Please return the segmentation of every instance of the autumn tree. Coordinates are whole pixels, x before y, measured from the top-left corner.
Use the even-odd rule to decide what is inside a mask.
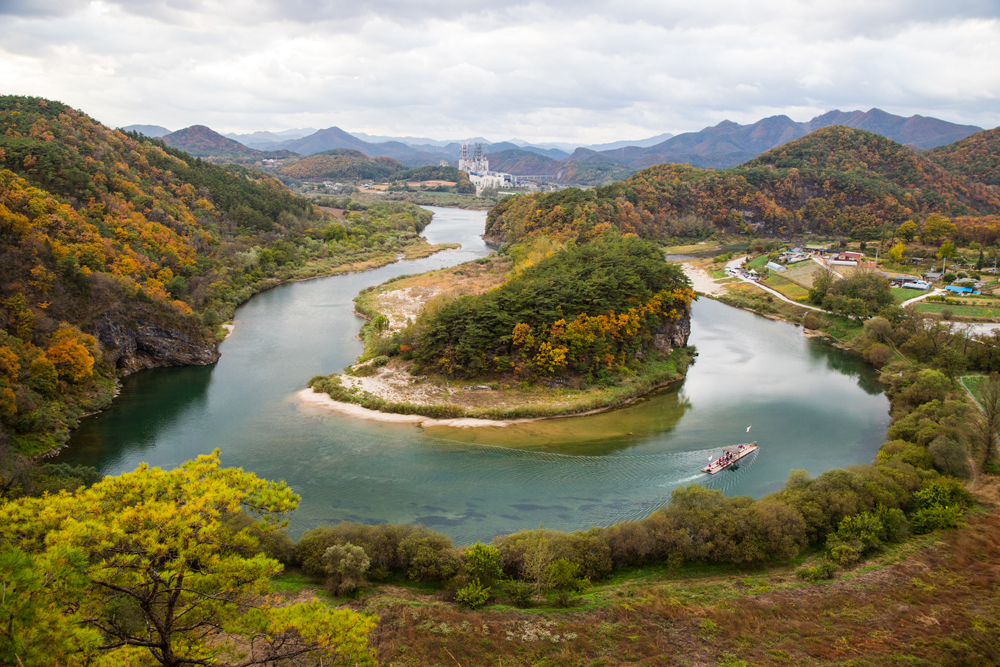
[[[896,232],[897,236],[907,242],[911,241],[915,238],[917,230],[917,225],[912,221],[907,221],[900,225]]]
[[[60,376],[74,382],[79,382],[91,376],[95,360],[89,349],[95,349],[96,343],[94,338],[65,323],[52,335],[51,342],[46,352],[46,356],[55,366]]]
[[[888,257],[892,262],[897,263],[901,262],[905,248],[902,242],[896,244],[890,249],[888,253]]]
[[[932,242],[936,243],[943,237],[952,235],[957,232],[957,228],[949,219],[937,214],[931,214],[925,221],[920,232],[920,238],[923,243],[927,244]]]
[[[279,525],[281,515],[294,509],[299,499],[284,483],[267,482],[241,470],[220,468],[218,450],[169,472],[143,465],[134,472],[107,478],[91,487],[42,498],[23,498],[0,507],[0,541],[34,558],[49,558],[56,547],[82,553],[83,594],[77,600],[50,586],[48,604],[65,615],[75,613],[102,638],[99,648],[105,656],[141,650],[159,664],[170,667],[185,665],[261,665],[308,655],[327,665],[374,665],[374,657],[366,643],[377,619],[345,610],[334,610],[319,602],[280,606],[269,597],[270,579],[283,569],[277,561],[258,553],[258,542],[249,527],[236,531],[221,520],[240,510],[257,518],[256,529],[267,532]]]

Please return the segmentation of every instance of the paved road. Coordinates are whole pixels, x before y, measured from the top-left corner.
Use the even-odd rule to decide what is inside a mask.
[[[743,282],[751,284],[775,296],[784,301],[799,307],[815,311],[829,314],[829,311],[816,307],[812,306],[790,299],[781,293],[771,288],[760,283],[746,278],[742,278]]]

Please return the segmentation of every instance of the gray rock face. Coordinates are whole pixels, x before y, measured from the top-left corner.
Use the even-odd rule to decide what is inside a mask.
[[[691,330],[690,310],[688,308],[678,320],[672,320],[667,322],[654,332],[653,337],[653,344],[656,349],[662,352],[669,352],[676,348],[686,346]]]
[[[215,345],[194,339],[186,333],[149,324],[126,325],[106,319],[96,323],[96,336],[103,346],[107,358],[125,375],[148,368],[189,365],[208,365],[216,362],[221,357]]]

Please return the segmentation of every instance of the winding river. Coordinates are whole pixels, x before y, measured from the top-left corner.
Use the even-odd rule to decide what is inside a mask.
[[[674,487],[695,482],[733,494],[760,496],[781,487],[791,469],[804,469],[815,475],[832,468],[872,461],[888,426],[888,403],[872,371],[855,357],[802,335],[801,329],[704,299],[694,305],[691,341],[700,353],[684,382],[618,410],[592,416],[485,429],[425,428],[361,420],[303,405],[292,397],[312,376],[340,370],[358,356],[362,345],[353,338],[363,322],[351,313],[352,299],[362,289],[396,276],[451,266],[489,253],[481,238],[485,213],[435,207],[435,218],[424,234],[432,243],[459,242],[463,248],[366,272],[289,284],[256,296],[237,311],[234,333],[221,344],[222,358],[215,366],[150,370],[125,378],[121,395],[109,410],[85,420],[57,461],[93,465],[108,475],[133,469],[141,462],[168,468],[220,447],[224,465],[241,467],[269,479],[285,479],[303,498],[289,526],[294,535],[319,524],[344,520],[421,523],[449,534],[459,544],[538,526],[569,531],[643,516],[667,502]],[[722,446],[756,439],[762,450],[738,469],[709,477],[698,471]]]

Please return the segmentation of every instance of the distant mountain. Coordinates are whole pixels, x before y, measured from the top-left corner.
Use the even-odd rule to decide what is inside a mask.
[[[596,144],[585,146],[585,148],[596,151],[604,151],[631,146],[642,147],[647,147],[659,144],[675,136],[670,133],[664,133],[650,138],[634,141],[619,141],[602,144]]]
[[[939,147],[925,153],[925,157],[954,174],[961,175],[975,182],[996,186],[1000,185],[1000,127],[972,135],[946,146]]]
[[[232,139],[227,138],[205,126],[199,124],[162,136],[162,140],[168,145],[185,151],[192,156],[206,158],[212,161],[219,162],[230,160],[244,161],[275,157],[286,158],[294,155],[288,151],[262,151],[250,148]]]
[[[520,175],[545,175],[554,174],[561,162],[534,152],[519,148],[514,148],[488,154],[490,168],[497,171]]]
[[[225,133],[222,135],[239,142],[249,147],[261,150],[271,150],[271,144],[298,139],[307,136],[316,132],[316,128],[299,128],[295,129],[290,129],[277,132],[263,131],[259,131],[247,134]]]
[[[134,131],[152,138],[159,138],[171,132],[169,129],[156,125],[147,125],[137,124],[135,125],[130,125],[121,129],[125,131]]]
[[[798,123],[783,115],[768,117],[747,126],[727,120],[697,132],[684,133],[649,147],[624,147],[601,152],[627,165],[639,168],[659,163],[686,162],[693,166],[719,168],[732,167],[754,158],[761,153],[808,134],[819,128],[837,125],[870,131],[902,144],[927,149],[950,143],[982,130],[978,127],[954,124],[942,120],[914,115],[908,118],[893,115],[876,108],[865,112],[860,111],[842,112],[836,109],[804,123]]]
[[[568,157],[571,153],[555,148],[542,148],[530,145],[521,146],[508,142],[500,142],[498,143],[490,144],[484,147],[485,154],[490,155],[509,150],[521,150],[530,152],[555,159],[562,159]]]
[[[832,111],[817,117],[807,123],[807,133],[819,128],[835,125],[839,125],[866,130],[893,140],[901,144],[926,149],[930,149],[955,142],[972,134],[983,131],[980,127],[968,125],[960,125],[934,118],[917,115],[906,118],[888,113],[874,107],[867,112],[855,111],[848,112]]]
[[[745,126],[728,120],[702,130],[678,135],[663,134],[634,142],[624,141],[575,148],[572,155],[553,144],[532,145],[519,140],[491,143],[479,137],[467,141],[483,143],[492,169],[519,175],[549,175],[555,181],[566,184],[599,185],[627,177],[638,170],[662,163],[681,163],[703,168],[724,169],[748,162],[764,152],[804,136],[820,128],[837,125],[866,130],[919,150],[947,144],[979,132],[980,128],[920,116],[900,117],[875,108],[868,111],[831,111],[801,124],[783,115],[769,117]],[[310,155],[337,149],[359,150],[370,158],[389,157],[410,167],[437,166],[443,161],[455,166],[460,153],[460,141],[447,142],[417,137],[391,137],[349,133],[336,126],[297,139],[255,144],[257,148],[272,150],[281,149],[304,155]],[[265,133],[254,133],[253,137],[264,138]]]

